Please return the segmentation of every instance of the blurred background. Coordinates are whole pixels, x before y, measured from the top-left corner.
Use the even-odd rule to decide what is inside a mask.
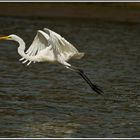
[[[4,2],[0,4],[0,35],[18,34],[26,43],[27,49],[32,42],[38,29],[48,28],[58,33],[74,45],[80,52],[85,52],[85,56],[80,60],[71,60],[70,63],[83,69],[92,82],[98,85],[104,91],[104,95],[100,96],[93,92],[80,76],[66,69],[61,65],[46,63],[37,63],[27,66],[18,61],[20,57],[17,51],[18,44],[13,41],[0,41],[0,137],[3,138],[36,138],[122,138],[136,138],[140,137],[140,61],[140,3],[92,3],[83,2],[79,3],[64,2],[58,3],[55,2],[35,3],[36,2],[28,3],[23,2],[19,3]]]
[[[138,22],[140,21],[140,17],[139,19],[140,14],[139,9],[140,11],[140,3],[138,2],[117,2],[119,3],[113,2],[87,2],[80,2],[82,3],[77,2],[73,3],[74,2],[41,2],[43,3],[31,2],[26,3],[24,2],[20,3],[14,2],[15,3],[11,3],[7,2],[9,3],[0,3],[0,16],[12,16],[37,17],[35,16],[42,17],[52,17],[57,18],[55,17],[72,18],[95,18],[109,20],[121,21]]]

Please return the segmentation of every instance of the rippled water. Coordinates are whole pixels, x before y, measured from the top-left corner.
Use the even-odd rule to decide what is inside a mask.
[[[32,19],[26,18],[16,18],[0,17],[0,34],[3,35],[16,34],[20,36],[24,39],[28,46],[30,45],[36,33],[36,30],[46,27],[56,31],[77,47],[77,49],[86,53],[85,57],[80,60],[70,60],[71,64],[78,66],[84,69],[85,73],[89,76],[92,81],[101,86],[104,91],[104,96],[100,96],[93,92],[80,76],[58,65],[46,63],[39,63],[33,64],[28,67],[18,61],[20,57],[17,51],[17,43],[9,41],[0,41],[0,137],[38,137],[42,138],[49,137],[80,137],[84,138],[97,137],[118,137],[140,137],[140,86],[140,24],[117,23],[94,20],[56,19],[42,19],[36,18]]]

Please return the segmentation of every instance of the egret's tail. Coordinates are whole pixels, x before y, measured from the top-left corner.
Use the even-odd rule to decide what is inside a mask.
[[[82,52],[83,53],[77,53],[72,56],[72,58],[76,59],[80,59],[86,54]]]

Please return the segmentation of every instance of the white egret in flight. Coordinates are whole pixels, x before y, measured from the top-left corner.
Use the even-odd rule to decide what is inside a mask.
[[[25,43],[23,40],[23,39],[16,35],[12,34],[7,36],[1,37],[0,38],[2,40],[13,40],[19,43],[18,52],[18,53],[23,57],[19,60],[24,62],[21,63],[25,63],[28,62],[27,65],[31,64],[31,62],[46,62],[44,61],[53,62],[57,62],[63,65],[67,68],[79,74],[89,85],[93,90],[99,94],[103,93],[102,92],[102,90],[96,85],[91,82],[88,77],[84,74],[83,70],[80,69],[68,63],[67,61],[72,58],[73,59],[79,59],[83,57],[84,55],[84,53],[79,52],[74,46],[61,36],[55,32],[49,29],[45,28],[43,30],[38,30],[36,35],[30,47],[25,52]]]

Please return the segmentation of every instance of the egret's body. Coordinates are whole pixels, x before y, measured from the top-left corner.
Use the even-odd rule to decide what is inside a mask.
[[[18,52],[21,56],[22,58],[19,60],[23,63],[27,63],[27,65],[31,64],[33,62],[46,62],[44,61],[53,62],[51,63],[56,62],[60,63],[63,65],[67,68],[78,73],[91,87],[94,90],[98,93],[101,94],[102,91],[95,85],[93,84],[92,83],[84,73],[83,71],[78,68],[75,67],[68,63],[68,60],[71,59],[79,59],[83,57],[84,55],[84,53],[79,52],[74,46],[61,36],[53,31],[45,28],[44,31],[40,30],[38,30],[37,34],[34,39],[30,47],[25,52],[25,43],[22,38],[21,38],[18,36],[13,34],[8,36],[2,37],[0,37],[0,39],[13,40],[19,43]]]

